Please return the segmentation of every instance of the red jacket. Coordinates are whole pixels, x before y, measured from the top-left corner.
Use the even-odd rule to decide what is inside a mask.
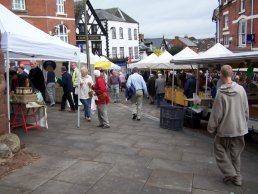
[[[101,99],[98,97],[98,100],[97,99],[96,104],[108,104],[110,100],[109,99],[108,90],[107,92],[106,84],[104,79],[100,77],[97,77],[96,79],[96,83],[94,87],[94,89],[97,95],[98,96],[101,94],[104,93],[106,94],[106,98],[105,99]]]

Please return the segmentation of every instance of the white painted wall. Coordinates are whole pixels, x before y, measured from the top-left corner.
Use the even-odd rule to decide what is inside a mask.
[[[138,24],[136,23],[116,22],[117,21],[108,21],[108,30],[107,30],[109,41],[109,50],[110,58],[112,58],[112,47],[116,47],[117,49],[118,59],[120,56],[120,47],[124,47],[124,56],[127,57],[129,56],[129,47],[133,47],[133,56],[132,61],[139,61],[140,56],[139,51],[139,37]],[[106,42],[105,37],[102,37],[102,49],[103,55],[107,55],[106,48]],[[116,39],[112,39],[112,27],[115,27],[116,29]],[[132,40],[129,40],[128,37],[128,28],[131,28],[132,36]],[[119,28],[122,27],[123,29],[123,39],[120,39]],[[138,55],[138,59],[135,59],[135,47],[138,47],[138,51],[137,49]],[[134,29],[138,30],[137,31],[137,40],[134,39]],[[103,25],[105,26],[104,22]]]

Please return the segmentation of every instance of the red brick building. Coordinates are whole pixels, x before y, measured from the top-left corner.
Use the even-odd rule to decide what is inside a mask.
[[[258,0],[219,0],[219,7],[214,11],[213,20],[216,21],[217,27],[217,42],[219,42],[234,52],[245,51],[258,50]]]
[[[0,3],[28,22],[47,33],[51,35],[55,35],[59,37],[64,41],[74,45],[76,44],[75,22],[74,5],[74,0],[0,0]]]
[[[188,47],[192,49],[193,51],[198,52],[198,49],[197,44],[192,41],[186,36],[184,37],[180,37],[176,36],[175,39],[172,40],[172,46],[175,47],[183,48]]]

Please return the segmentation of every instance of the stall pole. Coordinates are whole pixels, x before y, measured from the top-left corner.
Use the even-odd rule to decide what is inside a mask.
[[[10,92],[9,80],[10,82],[9,73],[9,55],[8,46],[7,44],[6,59],[6,78],[7,88],[6,86],[7,90],[6,88],[7,105],[8,126],[8,130],[9,134],[11,133],[10,128],[10,95],[9,90]]]
[[[172,85],[172,105],[173,107],[174,99],[174,69],[173,67],[173,72]]]
[[[77,115],[78,117],[77,128],[80,128],[80,105],[79,107],[80,101],[80,94],[81,88],[80,83],[81,77],[80,68],[81,70],[81,65],[80,60],[78,66],[79,68],[77,77],[79,85],[78,83],[78,111],[77,109],[78,113]]]
[[[207,93],[208,81],[208,77],[209,75],[208,70],[206,70],[205,77],[206,77],[205,90],[205,96]]]
[[[199,76],[200,66],[198,63],[198,66],[196,76],[196,95],[200,94],[199,93]]]
[[[69,60],[68,67],[68,73],[71,74],[71,62]]]

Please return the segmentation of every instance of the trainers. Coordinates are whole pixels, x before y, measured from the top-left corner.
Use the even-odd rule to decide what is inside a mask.
[[[132,119],[135,120],[136,120],[137,116],[138,115],[134,114],[133,115]]]
[[[242,185],[242,181],[240,177],[238,176],[236,176],[231,179],[232,184],[234,184],[236,186],[241,186]]]
[[[54,107],[55,105],[55,103],[51,104],[50,103],[50,107]]]
[[[137,121],[140,121],[141,119],[142,118],[137,118]]]
[[[103,129],[110,128],[110,126],[108,125],[103,125],[102,129],[103,127]]]
[[[86,119],[88,120],[86,121],[91,122],[91,118],[90,117]]]
[[[101,127],[101,128],[105,125],[101,124],[96,127]]]

